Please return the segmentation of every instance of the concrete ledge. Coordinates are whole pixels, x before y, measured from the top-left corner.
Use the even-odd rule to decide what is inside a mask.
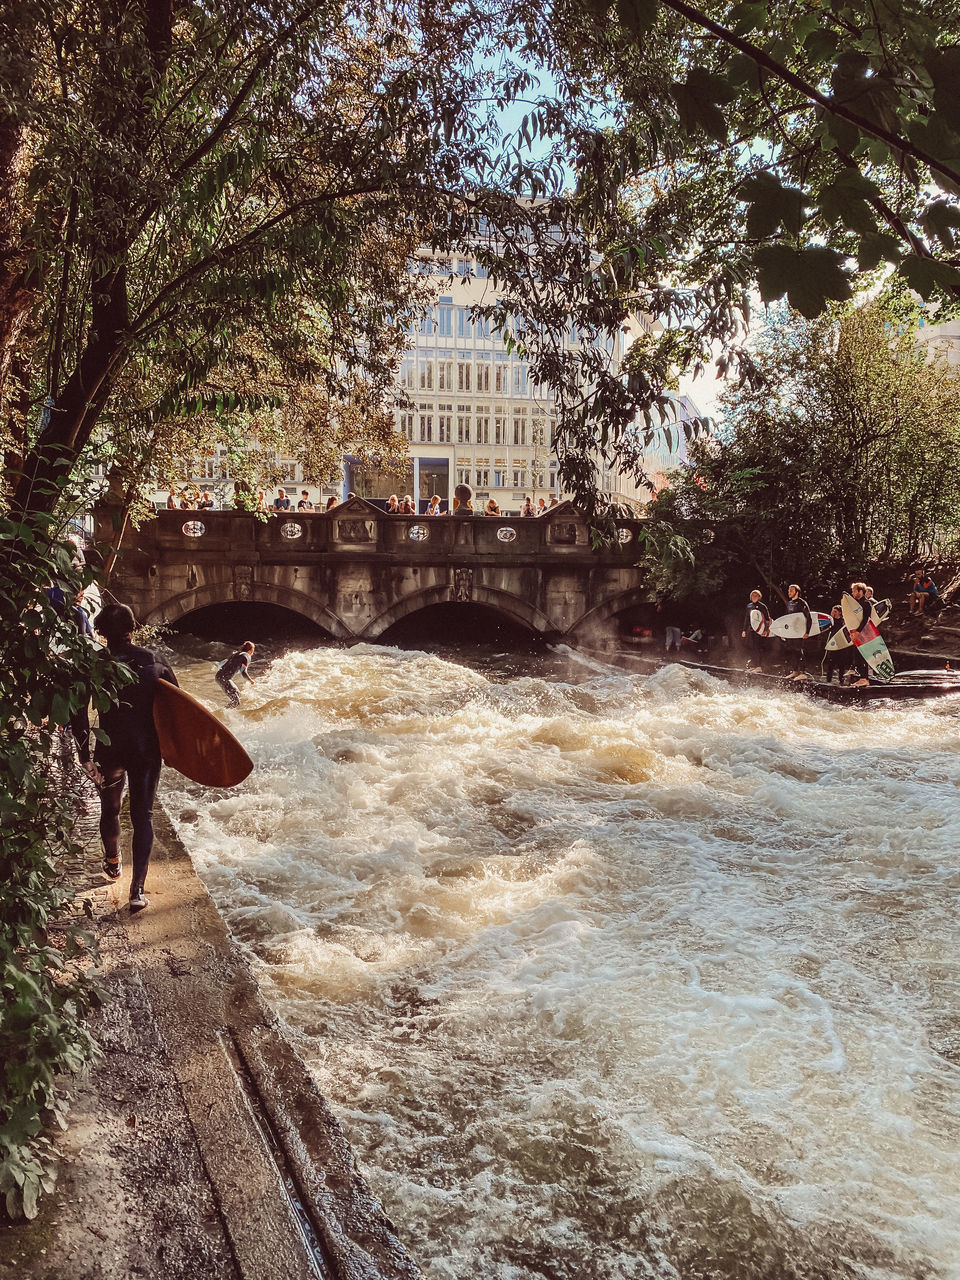
[[[100,939],[103,983],[111,998],[91,1027],[105,1053],[88,1077],[70,1082],[71,1123],[59,1143],[62,1159],[57,1192],[43,1201],[37,1220],[0,1227],[0,1276],[26,1280],[126,1280],[135,1275],[162,1280],[414,1280],[422,1274],[403,1249],[389,1220],[360,1174],[341,1128],[277,1018],[265,1003],[250,970],[164,814],[157,809],[157,835],[147,887],[151,908],[132,917],[126,905],[129,871],[114,885],[104,885],[95,848],[69,876],[78,889],[77,908],[92,914]]]

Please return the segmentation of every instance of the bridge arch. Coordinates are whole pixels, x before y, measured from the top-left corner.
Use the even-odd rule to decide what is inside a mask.
[[[281,606],[303,617],[331,634],[337,640],[348,640],[354,637],[339,617],[325,606],[304,593],[277,584],[255,581],[250,584],[249,594],[243,599],[238,599],[236,593],[226,593],[222,583],[210,583],[166,599],[163,604],[147,612],[141,620],[145,624],[173,623],[203,608],[227,604],[271,604]]]
[[[556,628],[548,616],[534,605],[509,593],[477,585],[471,592],[469,599],[458,603],[488,606],[539,635],[549,638],[557,636]],[[360,642],[376,640],[396,623],[433,605],[452,603],[449,585],[444,583],[422,589],[404,597],[374,618],[357,638]]]
[[[607,599],[581,616],[568,631],[568,638],[575,640],[585,641],[591,631],[601,630],[606,635],[608,630],[606,624],[617,615],[643,602],[638,600],[638,591],[633,589]]]

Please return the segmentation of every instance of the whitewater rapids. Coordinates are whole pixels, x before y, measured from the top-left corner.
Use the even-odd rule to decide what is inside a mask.
[[[960,1277],[960,1013],[956,916],[960,871],[960,700],[847,709],[789,693],[742,691],[676,665],[644,678],[562,651],[523,663],[504,655],[471,664],[433,653],[366,646],[299,650],[258,665],[240,710],[223,713],[258,765],[234,792],[208,792],[165,770],[162,798],[207,885],[343,1124],[365,1175],[429,1280],[568,1280]],[[175,659],[183,686],[219,708],[212,657],[195,649]]]

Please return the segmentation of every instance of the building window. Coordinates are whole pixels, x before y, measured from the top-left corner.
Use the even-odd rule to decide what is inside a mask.
[[[505,468],[499,468],[494,470],[493,475],[493,481],[494,487],[501,488],[505,488],[507,485],[507,472]]]
[[[471,481],[471,471],[469,467],[462,467],[458,466],[456,469],[457,483],[469,485]]]
[[[475,322],[475,337],[479,339],[489,339],[491,335],[490,330],[490,321],[489,317],[483,316],[477,318]]]
[[[423,335],[431,337],[434,333],[434,313],[432,307],[425,312],[421,321],[420,330]]]
[[[489,358],[485,359],[479,358],[476,368],[476,389],[478,393],[490,393],[490,378],[491,370]]]
[[[470,413],[458,413],[457,418],[457,443],[470,443]]]
[[[475,474],[476,478],[474,486],[478,489],[489,488],[489,468],[477,468]]]
[[[476,421],[476,442],[479,444],[490,444],[490,420],[489,415],[478,415]]]
[[[472,366],[470,362],[464,361],[459,361],[457,365],[457,390],[461,392],[472,390]]]
[[[437,438],[440,443],[450,443],[452,438],[452,406],[442,404],[438,406],[437,429]]]
[[[495,371],[494,388],[495,394],[509,394],[510,377],[509,370],[509,366],[498,362]]]
[[[421,442],[431,442],[433,438],[433,416],[432,412],[423,411],[422,407],[419,416],[419,438]]]
[[[527,419],[525,411],[519,410],[515,410],[513,416],[513,445],[523,447],[527,445]]]
[[[401,432],[408,441],[412,442],[414,437],[415,414],[411,412],[405,412],[400,414],[400,428]]]
[[[526,365],[516,365],[513,370],[513,386],[514,394],[520,394],[525,395],[527,391],[528,372]]]
[[[457,259],[457,275],[461,277],[468,277],[471,273],[471,264],[470,260],[464,259]]]
[[[453,308],[447,305],[438,307],[438,327],[437,331],[440,336],[452,336],[453,330],[453,321],[452,316]]]
[[[541,447],[545,446],[546,431],[544,422],[535,418],[532,425],[532,443],[534,447],[540,446]]]
[[[532,471],[531,483],[533,488],[538,489],[544,489],[544,471]]]
[[[460,307],[457,313],[457,336],[468,338],[472,336],[472,327],[469,310],[468,308]]]
[[[523,467],[513,467],[513,489],[526,489],[526,469]]]
[[[401,364],[400,383],[401,387],[408,389],[414,389],[416,381],[415,366],[413,359],[407,357]]]
[[[437,365],[437,391],[453,391],[453,361],[440,360]]]
[[[419,362],[419,390],[432,390],[434,385],[434,362],[431,360],[421,359]]]
[[[507,418],[505,409],[500,407],[494,416],[494,443],[500,445],[507,444]]]

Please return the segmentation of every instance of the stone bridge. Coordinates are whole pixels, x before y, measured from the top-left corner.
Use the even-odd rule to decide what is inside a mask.
[[[267,603],[295,611],[343,642],[374,641],[402,618],[439,603],[467,603],[489,607],[546,639],[590,641],[614,634],[617,615],[635,603],[644,580],[637,566],[639,521],[618,521],[619,542],[608,549],[592,550],[587,524],[574,505],[565,502],[538,518],[396,516],[355,497],[326,513],[287,513],[265,519],[236,511],[162,511],[139,530],[125,532],[111,577],[111,590],[145,623],[174,623],[198,609],[232,602]],[[98,542],[115,544],[117,537],[109,508],[96,512]]]

